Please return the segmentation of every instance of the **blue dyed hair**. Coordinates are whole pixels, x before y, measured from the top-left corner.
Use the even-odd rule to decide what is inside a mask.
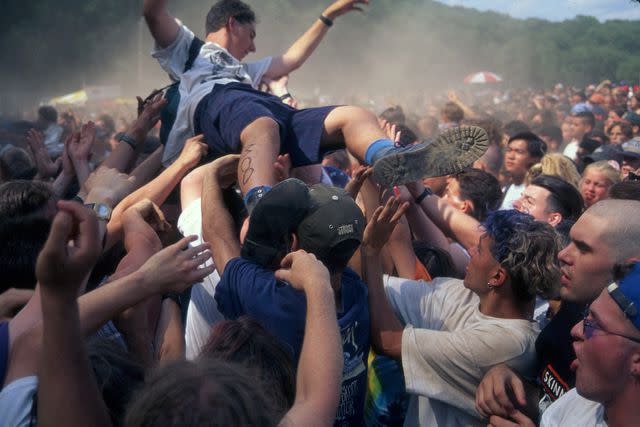
[[[534,220],[530,215],[521,213],[515,210],[501,210],[489,214],[483,224],[485,232],[491,240],[491,254],[507,271],[514,294],[520,301],[529,301],[537,295],[549,296],[559,283],[560,275],[559,264],[557,256],[560,247],[557,234],[549,224]]]

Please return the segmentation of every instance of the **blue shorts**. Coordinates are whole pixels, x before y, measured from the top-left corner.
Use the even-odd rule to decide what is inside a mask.
[[[210,94],[206,95],[197,106],[194,117],[196,135],[202,133],[209,147],[209,155],[214,158],[233,153],[240,153],[241,149],[240,135],[245,128],[258,118],[267,117],[278,123],[281,143],[280,154],[289,153],[293,167],[303,166],[320,163],[324,152],[320,146],[326,117],[336,106],[331,106],[297,110],[285,104],[277,97],[254,89],[249,85],[241,83],[231,83],[223,85],[216,85]]]

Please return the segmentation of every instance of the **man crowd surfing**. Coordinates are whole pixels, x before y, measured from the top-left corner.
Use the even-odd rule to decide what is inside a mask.
[[[315,106],[296,99],[286,88],[290,74],[302,66],[341,17],[368,6],[369,0],[337,0],[281,55],[242,63],[256,49],[257,17],[249,5],[239,0],[218,0],[206,15],[203,39],[168,12],[167,0],[144,0],[143,14],[155,43],[152,53],[173,84],[138,101],[137,118],[102,111],[91,121],[87,109],[61,114],[52,106],[40,106],[36,122],[3,121],[0,132],[0,425],[5,426],[481,426],[640,426],[640,127],[640,92],[630,83],[605,81],[581,89],[560,83],[548,90],[493,90],[488,94],[436,94],[415,112],[397,105],[375,113],[357,105]]]

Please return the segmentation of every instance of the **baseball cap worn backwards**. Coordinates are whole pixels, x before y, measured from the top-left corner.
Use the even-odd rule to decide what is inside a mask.
[[[310,205],[307,215],[300,223],[297,230],[297,234],[301,248],[315,255],[322,261],[335,259],[348,260],[353,254],[362,241],[365,224],[364,215],[353,199],[341,188],[327,186],[322,184],[316,184],[309,188]]]
[[[633,323],[636,328],[640,329],[640,263],[635,263],[632,269],[628,272],[624,278],[617,283],[610,284],[607,289],[610,295],[628,319]]]
[[[241,249],[241,257],[270,268],[277,267],[277,263],[290,249],[292,243],[290,237],[307,214],[310,202],[308,189],[305,183],[295,178],[290,178],[276,185],[264,195],[254,209],[249,219],[249,228]]]

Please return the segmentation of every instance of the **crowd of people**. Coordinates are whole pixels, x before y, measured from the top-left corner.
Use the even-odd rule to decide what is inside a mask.
[[[255,50],[257,16],[241,0],[218,0],[207,14],[204,40],[167,12],[167,0],[144,0],[143,13],[155,43],[152,53],[173,83],[139,101],[135,118],[85,110],[59,114],[53,106],[41,106],[34,121],[3,120],[0,143],[0,426],[244,426],[285,425],[386,426],[636,426],[640,420],[640,288],[640,90],[630,84],[605,81],[582,89],[560,84],[549,90],[495,90],[478,94],[437,93],[416,110],[397,105],[375,113],[359,106],[313,106],[295,98],[287,88],[289,74],[301,67],[339,18],[369,3],[365,0],[335,0],[284,54],[246,63],[241,61]]]

